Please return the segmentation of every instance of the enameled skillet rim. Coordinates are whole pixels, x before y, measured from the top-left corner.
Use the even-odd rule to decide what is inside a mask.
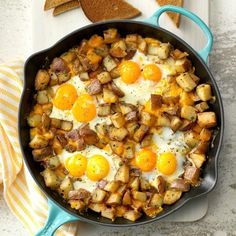
[[[71,211],[60,204],[51,196],[45,191],[44,186],[42,186],[34,175],[30,167],[27,159],[24,153],[23,146],[21,138],[19,138],[20,145],[24,160],[29,171],[31,175],[37,184],[47,197],[52,201],[60,208],[72,215],[78,217],[78,220],[81,220],[90,223],[104,226],[117,227],[128,227],[141,225],[159,220],[171,214],[179,209],[184,205],[190,200],[203,195],[207,194],[212,191],[215,186],[217,182],[218,174],[218,161],[221,148],[223,140],[224,126],[224,118],[223,105],[219,90],[215,80],[211,73],[209,69],[203,60],[194,49],[183,40],[177,36],[170,32],[160,27],[156,26],[144,22],[129,20],[110,20],[112,21],[101,22],[93,24],[86,26],[74,31],[67,35],[57,42],[52,46],[48,48],[35,53],[30,56],[25,63],[25,67],[29,63],[31,59],[40,54],[49,51],[65,40],[67,38],[74,35],[79,31],[95,26],[100,25],[105,25],[109,23],[130,23],[142,25],[144,27],[151,27],[160,31],[170,36],[189,49],[200,62],[207,72],[211,81],[211,82],[215,89],[215,95],[218,99],[219,106],[220,110],[220,116],[221,122],[219,138],[219,145],[216,147],[217,149],[215,156],[214,168],[215,172],[215,176],[214,183],[207,191],[185,199],[181,204],[177,206],[173,209],[167,212],[160,216],[156,216],[155,218],[151,218],[145,221],[141,222],[134,222],[130,224],[116,224],[115,222],[107,223],[100,222],[91,220],[87,218],[77,214]],[[20,133],[20,123],[21,115],[20,117],[22,106],[23,95],[27,89],[24,82],[24,87],[22,92],[19,109],[18,116],[18,129]],[[25,69],[25,78],[27,78]]]

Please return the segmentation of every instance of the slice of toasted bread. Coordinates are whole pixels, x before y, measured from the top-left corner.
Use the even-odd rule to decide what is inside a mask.
[[[156,0],[157,2],[160,6],[169,5],[173,5],[181,7],[183,7],[183,0]],[[172,12],[167,12],[167,14],[175,25],[177,26],[175,27],[179,27],[180,23],[180,14]]]
[[[68,2],[54,8],[53,12],[53,16],[56,16],[68,11],[72,10],[73,9],[79,8],[80,6],[80,2],[77,0],[73,0],[69,2]]]
[[[126,19],[135,17],[141,14],[141,12],[128,3],[123,0],[80,0],[81,6],[84,12],[88,19],[94,22],[102,21],[110,19]]]
[[[72,0],[46,0],[45,2],[44,9],[45,11],[56,7],[71,1]]]

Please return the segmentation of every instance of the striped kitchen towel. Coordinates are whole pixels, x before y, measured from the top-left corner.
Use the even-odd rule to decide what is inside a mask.
[[[1,139],[0,146],[0,181],[3,185],[4,197],[7,204],[16,217],[20,220],[32,236],[46,223],[48,212],[47,200],[45,196],[40,190],[30,175],[25,165],[24,164],[18,140],[17,119],[20,97],[23,85],[23,61],[18,61],[13,63],[0,65],[0,135]],[[62,236],[70,236],[75,235],[77,231],[77,227],[76,223],[69,223],[59,228],[55,235]]]

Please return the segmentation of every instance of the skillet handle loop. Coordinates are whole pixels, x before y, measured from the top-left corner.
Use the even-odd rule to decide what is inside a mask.
[[[170,5],[166,5],[166,6],[161,7],[149,18],[145,20],[145,22],[150,23],[154,25],[160,26],[159,22],[161,14],[167,11],[171,11],[174,12],[179,13],[189,18],[195,22],[203,31],[207,38],[207,45],[201,50],[198,53],[206,63],[208,58],[210,51],[211,53],[213,42],[213,36],[211,31],[209,28],[198,16],[191,12],[183,8],[175,6]]]
[[[45,225],[40,231],[35,234],[35,236],[53,236],[56,230],[62,225],[68,222],[74,221],[78,221],[79,220],[77,217],[73,216],[70,214],[61,209],[54,203],[50,200],[48,198],[49,214],[48,219]]]

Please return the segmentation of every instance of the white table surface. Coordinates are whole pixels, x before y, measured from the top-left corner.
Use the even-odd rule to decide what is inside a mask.
[[[236,235],[236,160],[235,156],[236,150],[234,143],[236,140],[236,103],[235,99],[236,89],[235,75],[236,61],[236,0],[230,0],[226,1],[220,0],[211,0],[211,16],[210,20],[211,28],[215,37],[215,45],[210,60],[210,67],[218,83],[222,95],[225,108],[226,122],[225,139],[219,165],[219,181],[214,191],[209,194],[209,209],[207,214],[202,220],[192,223],[153,223],[146,226],[134,228],[128,228],[124,230],[108,230],[102,233],[103,236],[110,235],[156,235],[155,231],[165,235],[184,235],[212,235],[217,236],[232,235]],[[0,0],[0,62],[6,62],[18,58],[25,58],[30,54],[31,50],[31,0]],[[26,231],[11,213],[7,207],[0,193],[0,236],[27,236]]]

